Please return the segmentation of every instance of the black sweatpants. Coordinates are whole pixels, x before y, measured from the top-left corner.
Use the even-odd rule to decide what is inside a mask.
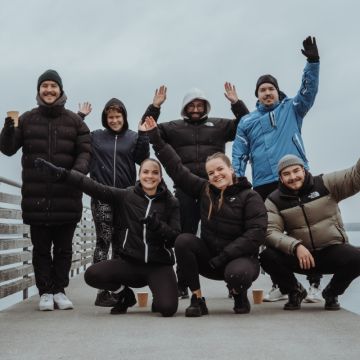
[[[182,234],[177,237],[175,244],[175,251],[178,264],[181,272],[181,276],[187,286],[193,291],[200,289],[200,285],[199,274],[207,278],[217,280],[225,280],[229,289],[233,289],[238,293],[247,289],[251,286],[252,282],[256,280],[259,274],[260,268],[258,259],[254,257],[240,257],[232,260],[223,267],[216,269],[211,268],[208,261],[213,257],[210,252],[204,241],[192,234]]]
[[[33,249],[32,260],[34,269],[36,285],[39,291],[40,296],[45,293],[55,294],[59,292],[65,292],[64,289],[69,285],[69,272],[71,268],[72,256],[72,242],[76,224],[64,224],[60,225],[30,225],[31,241],[33,245]]]
[[[354,279],[360,275],[360,250],[348,244],[341,244],[337,245],[332,245],[318,251],[312,252],[315,262],[315,267],[309,270],[304,270],[300,268],[298,260],[296,256],[289,255],[272,248],[268,248],[260,254],[261,267],[271,276],[273,282],[279,285],[281,292],[286,294],[296,287],[297,283],[294,273],[306,274],[307,275],[315,273],[330,274],[334,274],[329,284],[334,295],[342,295],[346,289]]]
[[[87,284],[95,288],[113,291],[119,289],[122,285],[134,288],[140,288],[148,285],[153,295],[153,302],[154,308],[164,316],[168,317],[176,313],[178,305],[177,285],[175,273],[171,265],[152,264],[138,263],[120,258],[97,263],[89,267],[85,273],[85,280]]]

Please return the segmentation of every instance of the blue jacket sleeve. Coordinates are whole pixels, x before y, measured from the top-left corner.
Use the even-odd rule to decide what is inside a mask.
[[[297,94],[293,99],[293,106],[295,111],[298,116],[298,126],[301,130],[301,125],[302,120],[314,103],[316,95],[318,91],[319,79],[319,73],[320,63],[311,63],[307,62],[306,66],[305,66],[302,78],[301,86]]]
[[[232,153],[232,165],[234,169],[235,173],[237,177],[245,175],[246,166],[249,159],[249,155],[250,151],[249,142],[244,132],[242,127],[242,123],[239,123],[237,130],[236,136],[233,144]]]

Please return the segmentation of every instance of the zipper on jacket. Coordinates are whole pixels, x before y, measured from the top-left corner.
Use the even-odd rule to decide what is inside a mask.
[[[117,139],[118,135],[115,135],[114,151],[113,158],[113,185],[115,188],[116,184],[116,157],[117,143]]]
[[[277,127],[276,126],[276,124],[275,115],[273,111],[270,111],[269,114],[270,123],[273,128]]]
[[[144,224],[143,227],[143,241],[145,248],[144,262],[147,263],[148,261],[148,245],[146,241],[146,224]],[[151,206],[154,199],[150,198],[149,197],[145,195],[145,199],[146,197],[149,201],[145,214],[145,218],[147,217],[150,211]]]
[[[48,145],[48,160],[51,164],[53,162],[52,159],[52,121],[48,121],[48,135],[49,133],[48,140],[49,138]],[[51,186],[50,182],[47,182],[47,197],[48,195],[47,202],[47,212],[46,214],[49,218],[50,216],[50,210],[51,202],[49,194],[50,194]]]
[[[304,208],[304,204],[302,203],[300,198],[298,198],[299,205],[303,213],[306,224],[308,228],[310,239],[313,250],[315,250],[315,247],[311,230],[309,222]]]
[[[127,228],[126,230],[124,239],[123,244],[123,250],[125,248],[126,240],[127,242],[128,233],[129,229]]]

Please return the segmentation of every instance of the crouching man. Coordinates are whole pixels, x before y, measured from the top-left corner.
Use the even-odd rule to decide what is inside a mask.
[[[348,238],[345,232],[338,204],[340,201],[353,195],[360,191],[360,160],[351,168],[323,175],[314,176],[305,169],[303,161],[295,155],[286,155],[278,162],[278,169],[280,181],[277,189],[271,193],[265,203],[268,213],[268,227],[266,241],[266,249],[260,254],[261,264],[264,270],[270,275],[273,282],[279,285],[281,292],[288,295],[288,301],[284,306],[284,310],[300,310],[302,300],[307,296],[307,292],[297,280],[293,273],[307,274],[317,273],[334,275],[322,293],[325,303],[325,310],[339,310],[338,295],[343,294],[352,281],[360,275],[360,250],[348,243]]]

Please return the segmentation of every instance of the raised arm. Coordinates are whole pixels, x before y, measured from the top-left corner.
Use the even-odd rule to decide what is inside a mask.
[[[86,116],[87,116],[91,113],[92,109],[92,106],[90,102],[83,102],[78,104],[78,112],[77,114],[84,120]]]
[[[319,77],[319,55],[316,43],[316,39],[309,36],[303,41],[303,45],[304,49],[301,50],[303,54],[307,57],[307,63],[304,70],[301,83],[301,87],[296,95],[293,100],[293,104],[295,111],[299,117],[298,122],[300,122],[298,126],[301,128],[301,123],[302,119],[310,109],[314,103],[316,95],[318,91]]]
[[[21,127],[21,116],[20,118],[19,127],[15,127],[14,121],[11,117],[7,117],[5,120],[4,126],[1,132],[0,137],[0,151],[4,154],[8,156],[14,155],[23,144],[22,132]]]
[[[160,111],[161,105],[165,102],[167,94],[167,88],[165,85],[161,85],[160,87],[155,90],[155,94],[154,95],[152,104],[149,105],[142,117],[141,122],[142,123],[145,121],[146,117],[151,117],[156,121],[157,121],[160,115]]]
[[[354,195],[360,191],[360,158],[355,165],[347,169],[330,173],[323,176],[324,183],[327,188],[336,201],[338,202],[351,196]]]
[[[157,157],[160,161],[168,174],[172,179],[177,187],[181,188],[185,192],[194,198],[198,198],[202,191],[203,187],[208,181],[191,173],[189,169],[183,165],[180,158],[172,147],[164,142],[159,133],[156,122],[149,116],[145,121],[150,141]]]
[[[236,90],[235,86],[229,82],[225,82],[224,87],[225,91],[224,94],[226,98],[230,101],[231,105],[231,109],[235,117],[233,120],[230,120],[227,131],[226,140],[229,141],[233,141],[235,137],[237,128],[240,120],[244,115],[248,115],[249,111],[244,102],[239,99]]]

